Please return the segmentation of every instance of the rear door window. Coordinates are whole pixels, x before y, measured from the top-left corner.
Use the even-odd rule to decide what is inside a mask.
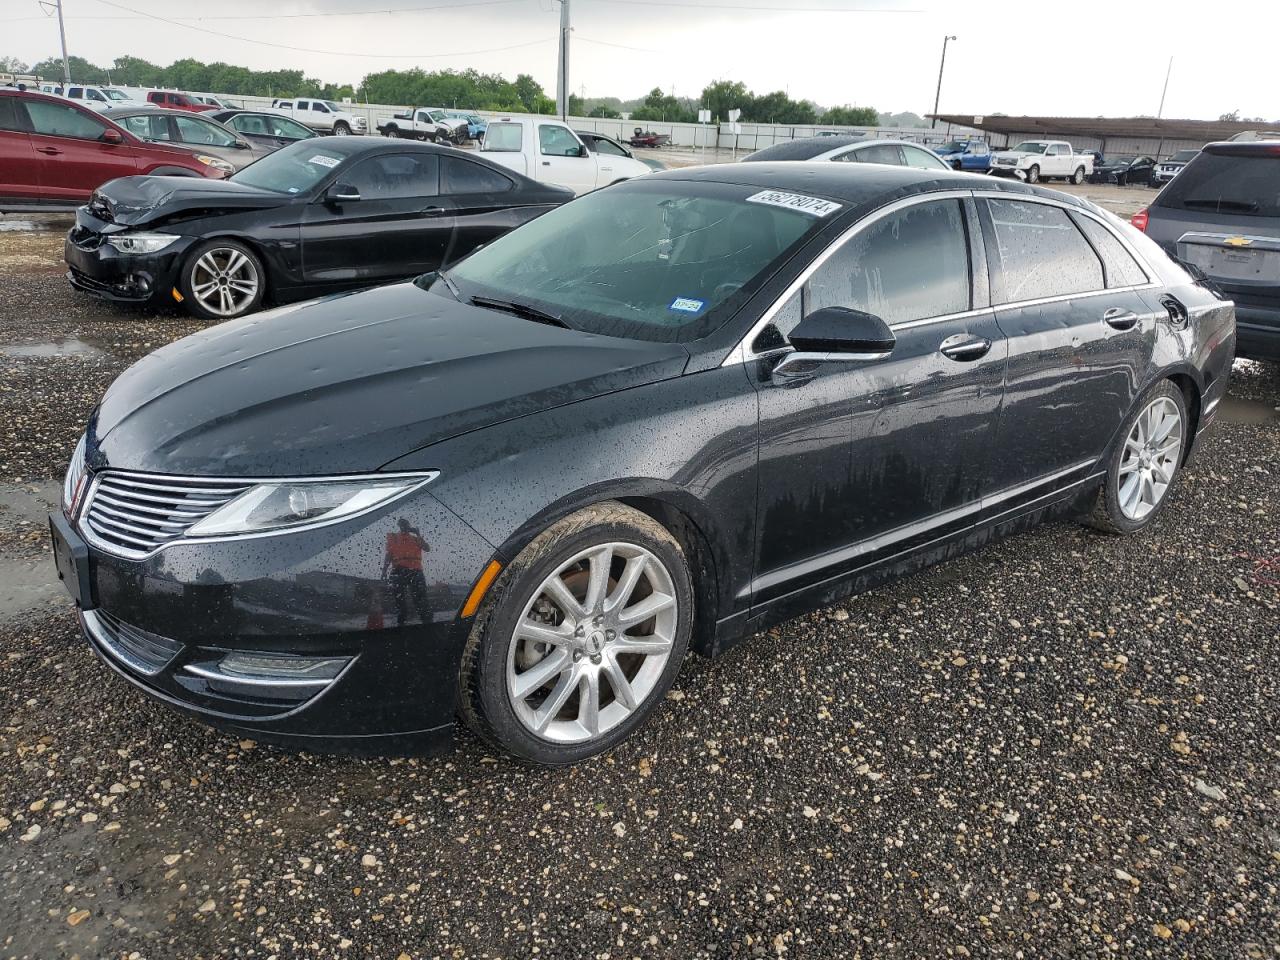
[[[1241,151],[1237,154],[1203,152],[1184,168],[1155,199],[1154,206],[1204,213],[1273,218],[1280,217],[1280,155]]]
[[[880,219],[844,244],[806,283],[806,313],[829,306],[843,306],[873,314],[891,325],[967,311],[971,302],[970,261],[961,205],[958,200],[948,199],[915,204]]]
[[[143,140],[152,141],[170,141],[172,137],[169,124],[169,119],[168,115],[142,114],[118,119],[117,121],[131,133]]]
[[[0,130],[13,131],[22,131],[22,126],[19,121],[16,105],[18,101],[12,97],[0,97]]]
[[[897,145],[889,144],[870,145],[855,152],[854,158],[860,162],[896,165],[905,165],[900,149]]]
[[[1141,285],[1149,281],[1147,276],[1134,258],[1117,238],[1106,227],[1089,217],[1079,216],[1074,218],[1103,261],[1107,288]]]
[[[920,148],[909,146],[901,146],[901,150],[907,166],[920,169],[937,170],[949,170],[947,166],[933,154]]]
[[[997,303],[1007,303],[1102,290],[1105,286],[1101,261],[1064,209],[1049,204],[988,199],[987,204],[996,240],[994,251],[988,243],[988,256],[996,260],[994,266],[1001,277],[1003,290],[998,292]]]

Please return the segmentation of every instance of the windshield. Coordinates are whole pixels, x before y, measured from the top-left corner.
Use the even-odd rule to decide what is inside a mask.
[[[335,102],[334,101],[320,101],[325,104],[332,112],[343,112],[343,107]]]
[[[967,148],[967,143],[963,141],[954,141],[945,144],[937,150],[939,153],[962,152]]]
[[[1013,148],[1013,152],[1019,152],[1041,154],[1045,152],[1047,145],[1045,142],[1033,141],[1023,141]]]
[[[448,272],[463,298],[480,296],[527,305],[560,318],[570,327],[598,334],[668,342],[695,340],[716,330],[784,262],[802,240],[840,211],[842,205],[811,197],[731,184],[669,181],[645,183],[635,181],[586,195],[547,213],[476,252]]]
[[[240,184],[283,194],[295,194],[308,192],[345,160],[345,154],[303,141],[299,141],[274,152],[243,168],[228,179]]]
[[[106,89],[101,92],[109,99],[115,101],[126,101],[130,99],[123,92],[116,90]]]
[[[1114,157],[1108,158],[1107,162],[1111,164],[1129,164],[1133,162],[1137,159],[1136,156],[1128,155]]]
[[[1171,158],[1172,162],[1189,163],[1201,151],[1190,149],[1179,151]]]
[[[1188,164],[1162,191],[1155,202],[1156,206],[1203,212],[1275,218],[1280,216],[1280,157],[1251,153],[1247,155],[1206,153]]]

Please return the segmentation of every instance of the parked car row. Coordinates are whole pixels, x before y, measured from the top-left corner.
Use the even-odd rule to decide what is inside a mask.
[[[219,182],[130,176],[99,188],[66,241],[74,280],[124,294],[179,295],[210,317],[236,316],[244,303],[380,282],[379,265],[419,277],[214,326],[145,357],[114,381],[88,419],[50,523],[54,556],[92,650],[118,675],[152,698],[253,739],[327,750],[418,752],[448,745],[459,716],[495,747],[531,763],[563,766],[612,749],[659,709],[689,650],[712,656],[779,622],[1056,516],[1076,516],[1115,535],[1147,530],[1161,513],[1226,392],[1235,344],[1233,305],[1194,279],[1138,231],[1085,200],[1027,184],[955,174],[930,153],[928,162],[753,162],[659,172],[577,197],[497,165],[572,161],[598,180],[606,157],[565,128],[533,119],[491,122],[482,152],[372,137],[299,141]],[[1262,174],[1244,164],[1232,182],[1253,184]],[[1198,183],[1195,161],[1171,189]]]

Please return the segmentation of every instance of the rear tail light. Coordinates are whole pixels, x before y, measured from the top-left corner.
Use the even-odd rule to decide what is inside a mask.
[[[1131,217],[1131,224],[1139,230],[1145,233],[1148,225],[1149,215],[1148,209],[1144,208]]]

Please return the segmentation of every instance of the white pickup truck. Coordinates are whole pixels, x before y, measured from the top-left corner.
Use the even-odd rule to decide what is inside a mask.
[[[273,111],[292,118],[315,131],[342,136],[356,134],[364,134],[368,132],[368,124],[364,117],[357,116],[343,109],[341,105],[332,101],[307,98],[295,98],[293,99],[274,99],[272,105]]]
[[[416,107],[408,111],[379,119],[376,126],[377,131],[385,136],[426,140],[437,142],[443,141],[461,144],[469,139],[468,126],[466,119],[449,117],[443,108]]]
[[[550,118],[502,118],[489,121],[480,149],[488,159],[537,181],[566,186],[581,194],[618,181],[644,175],[652,169],[642,162],[629,157],[590,151],[572,129],[563,122]]]
[[[1070,143],[1063,141],[1039,140],[1022,141],[1013,148],[995,153],[992,158],[990,171],[993,175],[1014,176],[1029,183],[1036,183],[1043,179],[1062,178],[1080,185],[1093,171],[1093,156],[1089,154],[1076,154]]]

